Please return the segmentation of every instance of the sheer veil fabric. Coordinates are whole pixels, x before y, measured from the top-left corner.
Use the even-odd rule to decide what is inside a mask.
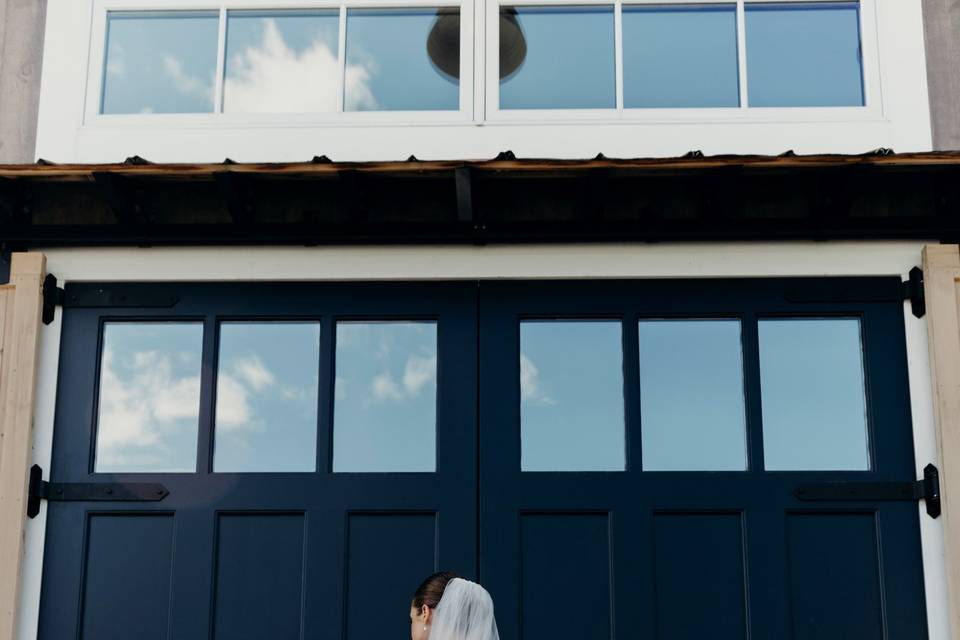
[[[491,596],[480,584],[461,578],[454,578],[447,583],[440,601],[434,611],[429,640],[500,640],[494,614],[494,608]]]

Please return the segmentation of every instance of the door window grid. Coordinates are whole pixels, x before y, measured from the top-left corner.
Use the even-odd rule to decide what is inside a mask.
[[[762,429],[764,446],[762,471],[868,471],[873,468],[871,445],[869,410],[861,321],[856,317],[844,317],[788,316],[756,317],[753,322],[760,333],[756,353],[745,352],[744,356],[759,360],[760,381],[758,389],[744,388],[745,394],[758,393],[763,404],[764,415],[759,425],[751,425],[746,431]],[[98,473],[107,472],[193,472],[196,467],[196,443],[199,426],[197,422],[200,415],[200,375],[179,379],[170,379],[155,385],[161,390],[154,393],[155,398],[151,399],[145,395],[124,409],[115,405],[129,401],[132,394],[121,389],[117,385],[136,386],[138,378],[137,370],[132,370],[124,382],[112,369],[116,356],[111,348],[113,340],[111,336],[119,331],[132,331],[143,330],[154,333],[162,328],[192,330],[198,335],[194,337],[196,351],[195,355],[199,358],[203,324],[196,321],[155,320],[106,321],[103,326],[104,336],[102,350],[99,356],[101,364],[98,385],[98,406],[94,471]],[[844,367],[848,374],[846,379],[853,380],[853,395],[847,394],[846,399],[834,397],[833,402],[842,402],[853,407],[853,412],[859,406],[860,415],[859,422],[854,419],[854,432],[849,433],[846,441],[860,439],[845,449],[849,455],[845,458],[837,459],[836,455],[825,463],[817,453],[827,451],[835,444],[828,433],[825,440],[823,429],[818,432],[819,441],[814,444],[811,455],[809,446],[805,449],[809,455],[801,460],[786,460],[772,448],[773,428],[777,427],[782,432],[782,423],[779,428],[775,423],[772,411],[773,403],[783,401],[783,380],[781,380],[779,397],[769,396],[771,376],[775,374],[773,367],[772,353],[773,339],[767,335],[765,339],[764,329],[792,327],[833,330],[831,336],[845,327],[855,326],[855,345],[849,338],[848,332],[843,334],[847,338],[844,344],[837,344],[829,349],[830,354],[836,354],[839,350],[856,351],[853,365]],[[108,409],[114,413],[128,413],[138,408],[144,409],[154,418],[162,421],[171,418],[186,418],[194,420],[194,426],[187,436],[193,456],[190,462],[151,462],[142,456],[128,456],[129,460],[119,462],[108,455],[108,449],[111,439],[116,439],[116,428],[120,423],[109,415],[105,415]],[[399,378],[399,383],[391,377],[387,379],[381,375],[371,381],[371,392],[379,393],[380,398],[397,399],[415,385],[419,391],[418,381],[426,380],[435,397],[436,395],[436,365],[437,351],[434,349],[429,371],[422,366],[412,367],[409,357]],[[369,465],[362,462],[356,465],[356,460],[340,469],[336,468],[337,447],[334,445],[331,471],[354,471],[377,472],[418,471],[435,472],[435,453],[429,455],[429,464],[409,468]],[[172,375],[172,369],[162,350],[155,345],[151,348],[130,354],[128,358],[135,368],[152,362],[154,373]],[[543,400],[548,403],[551,399],[544,389],[524,389],[524,382],[529,386],[530,380],[524,380],[524,375],[530,378],[531,362],[524,363],[524,354],[521,349],[518,368],[521,402],[521,407],[525,399]],[[559,319],[525,320],[519,322],[531,329],[537,325],[613,324],[622,328],[622,322],[588,320]],[[678,316],[666,318],[641,317],[639,323],[641,329],[644,324],[669,323],[692,324],[698,322],[723,321],[718,318],[704,318],[693,316]],[[598,467],[580,469],[568,461],[556,468],[541,465],[530,467],[523,465],[523,471],[591,471],[602,470]],[[391,320],[380,322],[338,322],[343,326],[387,326],[394,325],[407,326],[424,325],[424,321],[397,321]],[[301,325],[305,323],[279,320],[273,321],[257,321],[253,322],[233,321],[225,322],[220,325],[221,332],[224,326],[238,325],[265,326]],[[620,453],[621,463],[615,463],[612,467],[603,462],[603,470],[626,470],[626,452],[624,448]],[[270,374],[259,371],[247,371],[252,384],[263,382]],[[817,397],[804,398],[802,405],[816,407],[830,400]],[[214,468],[213,471],[285,471],[286,469],[237,468],[221,469]],[[669,471],[669,468],[659,468],[646,462],[647,453],[644,447],[644,462],[642,466],[643,471]],[[217,413],[221,413],[219,393],[222,389],[222,377],[225,373],[220,371],[215,382],[218,392],[218,401]],[[331,399],[334,415],[338,407],[337,399],[342,396],[343,389],[335,389]],[[620,347],[620,369],[624,366],[624,357],[631,357],[622,350],[627,343],[621,339],[616,342]],[[798,438],[802,441],[806,436],[797,433],[795,428],[794,433],[781,433],[779,437]],[[689,468],[684,467],[676,470],[689,471],[712,471],[724,470],[717,468]],[[622,389],[622,402],[632,395],[623,389],[624,381],[622,373],[618,387]],[[435,413],[433,418],[427,421],[431,426],[435,451],[436,421]],[[626,425],[621,423],[621,444],[626,447],[627,438]],[[316,432],[318,417],[315,413],[313,418],[314,428],[311,446],[315,446]],[[806,376],[807,388],[812,384],[816,393],[815,376]],[[818,361],[806,364],[808,373],[822,364]],[[643,367],[641,363],[640,393],[639,398],[643,399]],[[830,367],[820,372],[828,378],[835,367]],[[319,323],[314,323],[317,329],[316,346],[319,350]],[[313,469],[304,468],[295,470],[307,472],[317,471],[315,460]],[[641,430],[640,436],[643,440],[643,416],[641,411],[640,426]],[[431,358],[413,358],[421,365]],[[185,354],[179,353],[178,360],[186,362]],[[820,360],[825,362],[830,355],[825,352]],[[640,339],[641,353],[633,355],[642,359],[642,341]],[[767,395],[764,394],[764,379],[767,380]],[[336,433],[336,418],[330,428]],[[154,435],[146,434],[154,441],[161,441]],[[341,380],[335,375],[333,382],[335,386]],[[211,432],[211,438],[216,438],[216,427]],[[795,400],[791,395],[788,399],[792,407]],[[817,427],[819,422],[815,424],[809,420],[805,423]],[[748,471],[745,459],[742,471]],[[622,417],[624,410],[622,403],[619,412]],[[850,454],[853,449],[860,451],[856,455]],[[435,412],[436,397],[431,404]],[[783,367],[784,363],[780,363],[781,374],[785,371]],[[843,361],[843,352],[836,356]],[[838,362],[837,367],[843,368],[843,362]],[[319,359],[320,352],[318,351],[314,360]],[[135,421],[134,427],[144,421]],[[107,384],[110,380],[114,381],[111,387]],[[196,402],[189,400],[195,395]],[[732,320],[739,325],[741,320]],[[838,412],[831,410],[830,416]],[[136,447],[144,443],[133,443]],[[781,415],[784,409],[781,405],[780,409]],[[827,341],[831,340],[830,336],[826,336]],[[521,415],[521,427],[524,422]],[[430,322],[425,324],[437,326]],[[799,428],[805,429],[802,423]],[[161,448],[166,445],[160,442]],[[738,368],[744,367],[742,362]],[[847,410],[844,415],[851,414]],[[316,458],[315,450],[312,457]],[[747,456],[746,449],[743,456]],[[157,358],[161,360],[158,365]]]
[[[290,0],[281,4],[279,0],[218,2],[214,0],[184,0],[174,7],[159,7],[155,0],[98,0],[92,32],[85,123],[96,126],[143,125],[149,122],[169,122],[234,125],[279,122],[289,125],[304,124],[388,123],[409,122],[413,124],[496,121],[600,121],[619,120],[628,122],[779,121],[783,120],[810,121],[837,118],[848,120],[874,119],[882,116],[875,22],[875,0],[697,0],[526,0],[483,3],[470,0],[412,0],[405,2],[358,0],[348,3],[325,3],[320,0]],[[344,50],[348,9],[386,6],[402,8],[459,7],[461,16],[460,78],[459,111],[373,111],[357,113],[344,112]],[[615,16],[615,45],[616,105],[609,109],[499,109],[499,24],[499,7],[562,6],[611,6]],[[106,62],[106,12],[161,10],[218,10],[219,14],[218,60],[214,94],[215,112],[204,114],[112,114],[104,116],[99,113]],[[223,113],[223,106],[227,13],[254,10],[260,11],[333,10],[339,13],[338,59],[340,63],[336,113]],[[864,106],[750,107],[746,57],[745,8],[772,5],[857,5],[859,9],[862,89]],[[735,6],[737,14],[737,77],[740,103],[738,107],[664,107],[632,108],[624,103],[623,12],[646,7]]]

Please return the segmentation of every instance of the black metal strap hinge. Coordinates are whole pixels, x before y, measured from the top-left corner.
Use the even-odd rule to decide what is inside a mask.
[[[925,314],[925,292],[922,268],[917,267],[913,267],[908,274],[908,279],[901,284],[902,288],[903,300],[909,300],[911,303],[911,309],[914,316],[921,319]]]
[[[47,274],[43,282],[42,295],[43,299],[42,308],[42,320],[43,324],[48,325],[54,320],[56,306],[63,306],[65,298],[65,293],[63,289],[57,286],[57,278],[52,274]]]
[[[908,279],[899,283],[895,281],[873,282],[855,278],[829,278],[812,282],[801,282],[788,285],[783,294],[787,302],[806,303],[828,302],[851,303],[899,302],[910,301],[912,314],[919,319],[925,315],[925,294],[922,268],[914,267],[908,272]]]
[[[43,291],[42,320],[44,324],[49,324],[54,320],[56,307],[71,308],[173,308],[179,301],[179,297],[172,287],[161,285],[113,284],[104,287],[88,285],[68,285],[69,290],[58,287],[57,278],[52,274],[48,274],[44,280]]]
[[[30,470],[27,511],[28,517],[33,518],[39,513],[41,500],[54,501],[80,501],[89,502],[98,501],[153,502],[161,501],[169,494],[169,490],[161,484],[155,483],[50,483],[42,479],[42,468],[38,465],[33,465]]]
[[[924,500],[927,513],[935,519],[941,515],[941,504],[939,472],[936,466],[929,464],[924,469],[924,478],[913,482],[876,482],[870,483],[848,482],[831,482],[804,484],[796,488],[793,493],[796,498],[802,501],[913,501]]]

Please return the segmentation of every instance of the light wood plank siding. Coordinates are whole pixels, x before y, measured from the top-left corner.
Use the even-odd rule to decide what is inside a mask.
[[[15,253],[13,257],[9,284],[0,286],[0,640],[13,640],[17,626],[19,586],[22,566],[26,512],[28,469],[30,465],[39,337],[41,323],[42,285],[45,273],[45,256],[39,253]]]
[[[929,245],[924,248],[923,263],[927,310],[929,350],[940,465],[944,536],[950,624],[952,640],[960,640],[960,245]]]

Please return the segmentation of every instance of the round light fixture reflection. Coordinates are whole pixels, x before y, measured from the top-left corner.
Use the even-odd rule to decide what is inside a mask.
[[[427,39],[427,52],[431,61],[440,72],[452,79],[458,79],[460,71],[460,16],[458,11],[440,8],[437,12],[437,17]],[[516,10],[512,8],[505,8],[500,11],[499,35],[500,79],[510,75],[520,67],[526,57],[527,49],[526,40],[517,18]]]

